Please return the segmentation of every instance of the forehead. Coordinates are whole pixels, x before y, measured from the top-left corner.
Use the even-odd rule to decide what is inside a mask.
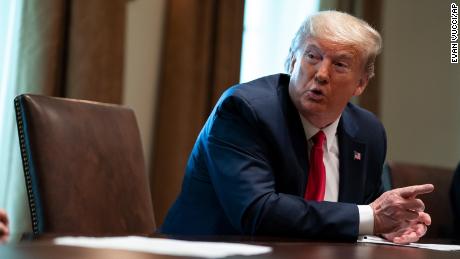
[[[356,47],[350,44],[344,44],[338,43],[331,41],[312,37],[306,38],[305,44],[304,51],[310,50],[318,51],[322,53],[320,54],[336,57],[341,57],[353,59],[358,59],[361,57],[360,52]]]

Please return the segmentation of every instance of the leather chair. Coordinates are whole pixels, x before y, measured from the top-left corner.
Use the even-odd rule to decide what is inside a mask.
[[[449,200],[449,191],[453,175],[453,169],[432,166],[395,162],[389,162],[388,165],[390,173],[392,188],[396,188],[420,184],[430,183],[435,186],[435,190],[431,193],[418,196],[424,201],[427,213],[429,213],[432,219],[432,225],[430,226],[426,235],[427,238],[453,238],[453,218],[452,211]]]
[[[21,153],[34,235],[46,233],[98,236],[111,235],[152,234],[155,230],[155,224],[151,198],[145,167],[139,132],[133,110],[121,106],[78,100],[25,94],[15,98],[15,106]]]

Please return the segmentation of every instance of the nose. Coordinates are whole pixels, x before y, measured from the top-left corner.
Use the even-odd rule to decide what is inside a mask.
[[[328,84],[330,79],[330,62],[327,60],[323,60],[317,64],[317,67],[315,77],[315,81],[319,84],[321,85]]]

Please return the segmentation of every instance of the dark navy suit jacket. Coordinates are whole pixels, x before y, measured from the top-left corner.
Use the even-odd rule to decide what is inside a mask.
[[[369,204],[382,193],[381,174],[386,152],[386,136],[383,126],[371,113],[349,103],[343,112],[337,129],[339,149],[339,202],[317,202],[303,200],[308,177],[308,165],[307,142],[299,114],[292,102],[288,93],[289,75],[279,74],[258,79],[254,81],[229,88],[222,96],[216,105],[199,135],[188,161],[181,192],[168,214],[159,232],[168,234],[191,235],[229,235],[233,234],[266,235],[280,235],[297,237],[350,240],[356,240],[359,224],[359,214],[356,204]],[[359,159],[353,155],[357,152],[361,154]]]

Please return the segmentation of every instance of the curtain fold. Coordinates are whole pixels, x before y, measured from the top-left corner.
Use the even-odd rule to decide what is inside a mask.
[[[382,64],[382,55],[377,57],[375,64],[375,76],[370,80],[366,89],[363,94],[359,98],[359,104],[364,108],[374,113],[378,117],[382,120],[382,109],[381,105],[382,101]],[[383,26],[382,14],[383,2],[382,0],[375,0],[373,1],[362,1],[361,14],[361,18],[368,22],[372,26],[380,33],[383,34],[382,30]],[[382,41],[385,41],[384,37]]]
[[[65,50],[65,35],[68,28],[65,27],[67,17],[65,16],[67,7],[70,2],[61,0],[34,0],[32,1],[24,1],[22,17],[22,25],[20,29],[19,51],[18,74],[17,89],[18,93],[25,92],[57,96],[60,96],[61,90],[62,80],[64,73],[62,66]]]
[[[75,0],[71,2],[70,12],[69,31],[67,50],[65,81],[63,85],[65,96],[70,98],[85,99],[103,102],[120,104],[123,90],[124,45],[125,41],[125,18],[126,0]]]

